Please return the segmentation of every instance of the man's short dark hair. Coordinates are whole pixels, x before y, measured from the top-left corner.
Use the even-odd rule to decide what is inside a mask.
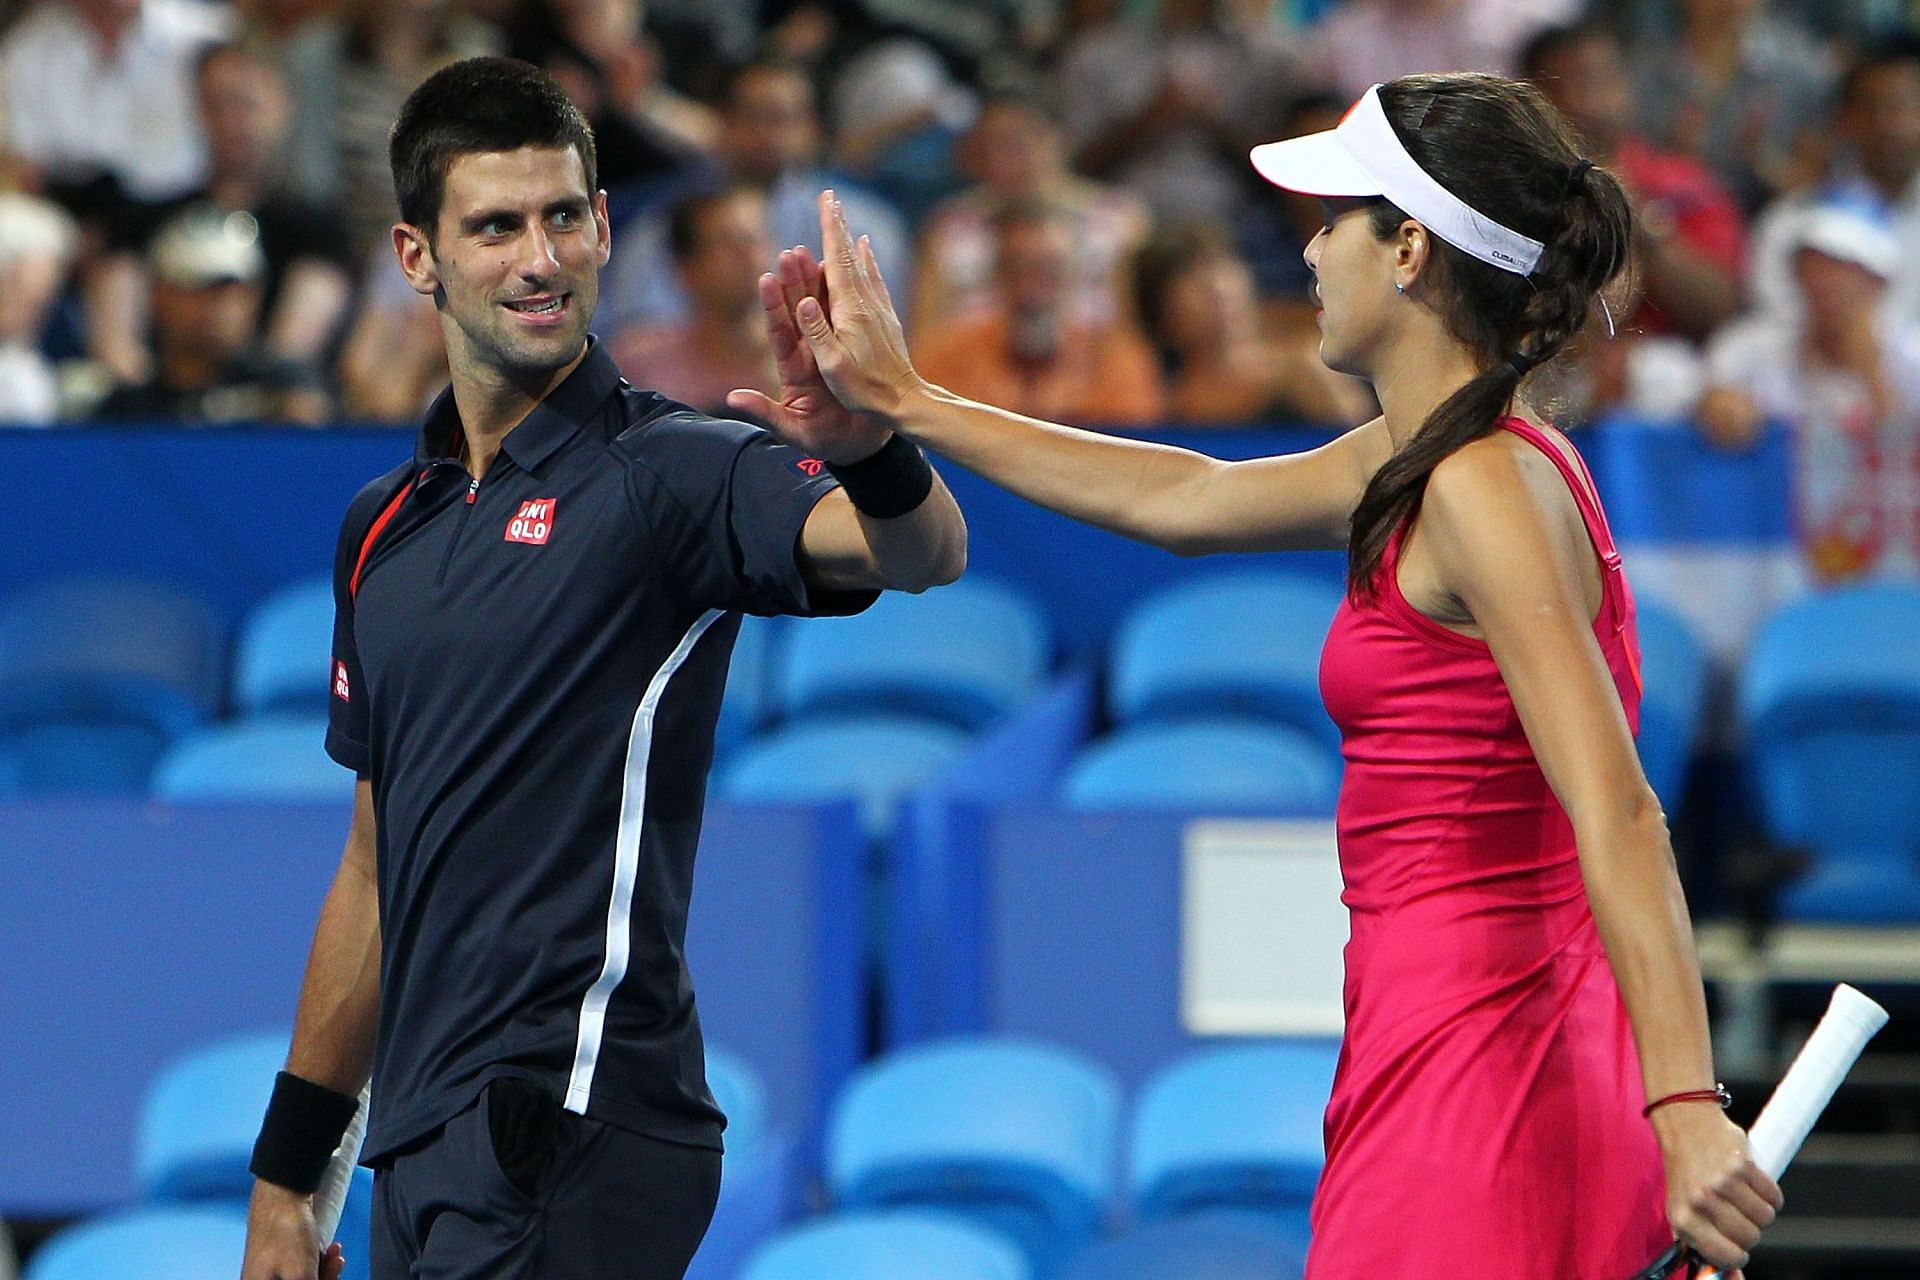
[[[598,188],[595,140],[585,117],[551,76],[527,63],[499,57],[479,57],[453,63],[421,83],[403,104],[390,135],[389,155],[401,219],[432,236],[444,196],[445,179],[456,157],[469,154],[513,151],[525,147],[575,150],[581,160],[589,193]]]
[[[1537,83],[1545,72],[1548,62],[1569,50],[1598,40],[1617,47],[1618,41],[1614,31],[1598,21],[1589,20],[1548,27],[1538,32],[1522,46],[1517,63],[1521,78]]]

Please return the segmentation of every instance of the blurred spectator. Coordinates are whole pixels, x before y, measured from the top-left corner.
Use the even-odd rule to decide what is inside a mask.
[[[1127,191],[1077,176],[1067,168],[1059,131],[1038,104],[1029,97],[1006,95],[990,98],[960,146],[961,164],[976,184],[938,205],[923,225],[913,293],[916,321],[922,327],[992,305],[993,292],[993,219],[998,211],[1021,203],[1044,202],[1062,210],[1073,223],[1075,311],[1090,318],[1114,315],[1126,291],[1119,277],[1146,234],[1148,221],[1144,206]]]
[[[667,240],[667,209],[686,194],[744,183],[764,191],[775,245],[809,244],[819,248],[818,194],[832,186],[845,206],[849,223],[869,235],[883,273],[904,309],[908,304],[910,238],[898,213],[875,195],[840,179],[820,166],[822,132],[811,81],[795,67],[758,61],[741,68],[733,77],[724,103],[718,154],[633,199],[643,211],[616,229],[614,258],[603,284],[603,315],[609,328],[680,321],[687,316],[687,300],[677,285]]]
[[[81,217],[121,215],[123,202],[151,203],[180,195],[204,179],[205,143],[192,105],[194,61],[202,48],[228,34],[230,16],[225,9],[188,0],[46,0],[23,15],[0,43],[0,77],[4,78],[8,146],[30,180]]]
[[[1166,411],[1165,390],[1152,351],[1138,335],[1114,318],[1087,321],[1071,315],[1072,221],[1068,214],[1041,204],[1023,204],[1000,212],[995,219],[995,278],[999,301],[992,311],[953,321],[919,339],[916,362],[922,375],[963,395],[1001,405],[1016,412],[1079,424],[1146,425],[1162,421]]]
[[[390,253],[373,256],[361,281],[352,325],[336,367],[344,415],[354,419],[384,423],[410,423],[420,416],[449,379],[443,332],[433,298],[414,293]]]
[[[754,188],[737,187],[719,193],[696,195],[677,204],[670,217],[670,245],[679,279],[692,309],[682,324],[625,330],[610,341],[609,351],[629,381],[709,413],[730,416],[724,399],[734,388],[753,388],[777,396],[780,383],[765,329],[765,318],[758,294],[758,279],[774,261],[765,197]]]
[[[1771,193],[1794,186],[1832,91],[1835,69],[1831,55],[1807,30],[1768,10],[1765,0],[1679,0],[1679,32],[1641,32],[1642,40],[1632,52],[1635,97],[1647,132],[1666,146],[1698,156],[1707,163],[1748,211],[1756,209]]]
[[[97,410],[101,418],[203,422],[284,421],[317,424],[327,421],[332,408],[312,366],[266,354],[254,341],[267,266],[257,225],[249,214],[197,207],[175,217],[155,236],[150,253],[156,371],[148,383],[116,389]]]
[[[692,161],[716,145],[719,124],[716,112],[675,92],[666,82],[664,61],[654,42],[642,31],[639,0],[546,0],[526,7],[528,14],[544,16],[539,49],[515,49],[516,54],[537,62],[556,77],[589,120],[595,135],[598,175],[602,186],[611,188],[661,175]]]
[[[1304,261],[1304,248],[1323,227],[1323,209],[1317,197],[1286,191],[1261,181],[1248,165],[1254,193],[1248,216],[1237,229],[1239,246],[1252,268],[1268,321],[1311,334],[1317,345],[1318,329],[1314,318],[1318,307],[1310,292],[1314,276]],[[1294,100],[1288,107],[1274,136],[1282,140],[1335,128],[1351,103],[1328,94],[1310,93]]]
[[[343,213],[345,230],[356,265],[388,245],[388,229],[397,217],[388,154],[389,131],[407,94],[435,69],[458,59],[495,52],[497,33],[461,11],[452,0],[346,0],[342,21],[308,29],[288,49],[288,77],[296,92],[296,136],[290,151],[304,163],[318,166],[318,171],[296,175],[296,186],[304,192],[327,192]]]
[[[1077,166],[1089,175],[1128,186],[1161,218],[1234,222],[1246,188],[1243,178],[1249,145],[1270,137],[1295,75],[1277,26],[1237,19],[1238,11],[1221,0],[1162,0],[1151,23],[1113,22],[1079,34],[1065,52],[1059,74],[1064,129]]]
[[[1841,204],[1890,225],[1901,245],[1890,287],[1890,306],[1908,323],[1920,323],[1920,39],[1905,37],[1867,48],[1852,61],[1843,80],[1836,123],[1839,148],[1826,180],[1808,191],[1776,202],[1755,226],[1752,283],[1757,304],[1784,314],[1799,306],[1792,264],[1794,230],[1810,207]]]
[[[1252,272],[1221,229],[1203,223],[1163,229],[1143,250],[1136,265],[1137,296],[1147,330],[1168,375],[1168,420],[1192,424],[1243,424],[1298,418],[1354,425],[1376,411],[1364,384],[1328,369],[1319,356],[1317,340],[1283,342],[1263,331]]]
[[[1884,225],[1843,208],[1801,210],[1790,239],[1799,306],[1791,316],[1761,311],[1730,326],[1711,343],[1707,358],[1709,388],[1697,412],[1702,431],[1722,447],[1741,448],[1753,440],[1765,420],[1784,421],[1793,433],[1798,527],[1808,568],[1817,579],[1832,581],[1868,575],[1913,578],[1920,574],[1920,326],[1892,315],[1883,304],[1900,249]]]
[[[975,94],[955,81],[938,55],[921,40],[898,36],[873,43],[840,69],[831,89],[837,167],[873,187],[912,222],[917,222],[930,206],[956,186],[952,164],[953,145],[979,111]]]
[[[1309,33],[1307,66],[1344,102],[1351,103],[1372,85],[1412,73],[1471,70],[1513,74],[1521,45],[1541,28],[1580,16],[1580,0],[1346,0],[1332,9]]]
[[[0,193],[0,291],[9,301],[0,311],[0,423],[44,425],[59,415],[60,397],[56,373],[37,345],[48,311],[59,294],[77,246],[77,231],[71,219],[52,202],[20,192]]]
[[[1637,283],[1645,293],[1630,319],[1639,330],[1651,334],[1678,333],[1699,340],[1739,310],[1746,229],[1735,201],[1702,162],[1690,156],[1656,148],[1634,128],[1631,77],[1614,35],[1596,23],[1550,28],[1529,42],[1521,57],[1522,71],[1572,122],[1586,141],[1588,158],[1612,171],[1624,184],[1633,203]]]

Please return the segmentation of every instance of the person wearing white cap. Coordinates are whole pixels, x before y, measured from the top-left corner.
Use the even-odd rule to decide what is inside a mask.
[[[1842,206],[1815,206],[1796,211],[1786,243],[1796,295],[1790,308],[1760,306],[1716,335],[1706,352],[1707,388],[1695,415],[1707,437],[1724,448],[1746,448],[1768,420],[1785,424],[1793,437],[1795,521],[1809,578],[1829,583],[1867,576],[1920,577],[1920,326],[1890,298],[1901,263],[1898,234],[1883,218]]]
[[[1558,354],[1626,260],[1631,213],[1619,181],[1580,156],[1564,123],[1534,88],[1487,74],[1410,76],[1370,89],[1335,130],[1255,148],[1252,162],[1269,181],[1323,198],[1326,224],[1305,250],[1321,302],[1322,359],[1371,383],[1385,413],[1311,453],[1227,463],[1168,447],[1069,429],[960,398],[917,374],[866,239],[855,240],[830,192],[821,197],[825,264],[792,249],[760,285],[776,348],[810,351],[825,392],[1020,495],[1073,517],[1182,553],[1346,547],[1350,586],[1322,654],[1322,691],[1342,735],[1345,766],[1337,823],[1352,935],[1347,951],[1346,1038],[1327,1116],[1328,1160],[1316,1192],[1308,1280],[1419,1278],[1493,1267],[1510,1276],[1626,1280],[1679,1238],[1714,1265],[1740,1267],[1781,1203],[1778,1187],[1750,1159],[1745,1136],[1718,1108],[1702,983],[1663,815],[1631,741],[1641,696],[1633,600],[1603,514],[1573,447],[1517,395],[1528,371]],[[729,405],[776,421],[783,408],[743,389]]]

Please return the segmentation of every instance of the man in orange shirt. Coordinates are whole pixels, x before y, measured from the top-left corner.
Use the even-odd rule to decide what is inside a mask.
[[[1024,414],[1083,425],[1146,426],[1165,420],[1167,395],[1155,357],[1144,339],[1121,320],[1078,317],[1071,310],[1072,223],[1060,210],[1038,203],[1011,207],[995,217],[997,303],[991,311],[955,318],[927,336],[916,363],[926,378],[967,397],[990,401]]]

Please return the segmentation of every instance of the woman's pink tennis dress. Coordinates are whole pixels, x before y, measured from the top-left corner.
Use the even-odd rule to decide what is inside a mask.
[[[1340,608],[1324,649],[1320,678],[1327,707],[1342,731],[1346,772],[1338,810],[1339,850],[1353,932],[1345,954],[1346,1037],[1325,1124],[1327,1162],[1313,1208],[1308,1280],[1499,1277],[1503,1280],[1624,1280],[1669,1245],[1660,1154],[1642,1106],[1642,1079],[1628,1021],[1586,898],[1571,824],[1540,770],[1487,645],[1438,625],[1411,607],[1396,584],[1398,533],[1387,550],[1376,598]],[[1634,604],[1603,514],[1567,458],[1539,429],[1512,417],[1502,425],[1544,451],[1566,477],[1604,567],[1604,601],[1593,627],[1629,720],[1637,729],[1640,702]]]

